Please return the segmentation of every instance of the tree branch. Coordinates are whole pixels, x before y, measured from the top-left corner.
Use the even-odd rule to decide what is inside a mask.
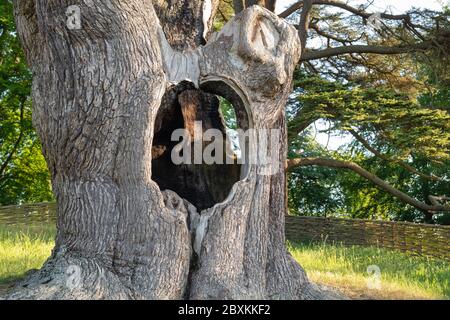
[[[312,5],[327,5],[337,7],[350,12],[354,14],[362,17],[365,19],[367,19],[374,14],[373,13],[369,13],[365,11],[351,6],[343,2],[335,0],[312,0]],[[282,18],[286,18],[293,14],[303,6],[304,0],[297,2],[293,4],[287,9],[279,15]],[[385,19],[394,20],[402,20],[409,21],[411,17],[407,14],[398,15],[394,15],[383,13],[381,13],[381,18]]]
[[[363,45],[350,45],[346,46],[345,43],[351,43],[351,42],[325,33],[316,26],[315,29],[318,34],[342,43],[344,45],[340,47],[314,51],[303,51],[301,61],[307,61],[342,55],[355,53],[360,54],[368,53],[389,55],[406,53],[418,50],[427,50],[439,44],[432,41],[423,40],[423,36],[414,29],[414,24],[411,23],[411,18],[409,14],[392,15],[394,14],[381,13],[380,16],[383,19],[404,21],[405,27],[423,41],[415,44],[406,44],[395,46]],[[373,14],[362,9],[353,7],[341,1],[333,0],[303,0],[295,3],[278,16],[285,18],[294,13],[301,8],[302,9],[299,27],[299,33],[302,44],[306,43],[307,31],[310,26],[305,23],[309,20],[309,13],[313,5],[324,5],[333,6],[339,8],[366,19],[370,18]]]
[[[288,136],[289,140],[295,139],[297,136],[315,122],[320,119],[320,116],[313,112],[315,110],[316,106],[309,105],[299,110],[294,117],[295,120],[289,122],[288,127],[289,125]]]
[[[362,34],[361,36],[357,38],[349,39],[341,38],[339,37],[322,30],[317,24],[318,23],[311,23],[309,27],[309,28],[314,30],[318,35],[327,39],[328,40],[333,40],[340,43],[344,45],[351,44],[355,42],[360,40],[362,38]]]
[[[273,12],[275,11],[276,7],[276,0],[265,0],[265,7],[269,10]]]
[[[21,101],[20,110],[20,116],[19,120],[20,126],[20,132],[13,146],[8,155],[3,163],[0,168],[0,177],[4,176],[6,170],[9,164],[12,160],[15,153],[16,153],[19,146],[23,138],[24,134],[24,128],[23,124],[24,116],[24,110],[26,98]]]
[[[245,0],[233,0],[233,7],[236,14],[244,10],[245,6]]]
[[[450,198],[445,196],[434,196],[430,195],[429,198],[430,201],[433,205],[438,206],[443,204],[441,203],[445,203],[449,201],[450,201]]]
[[[392,159],[387,156],[376,149],[370,145],[370,143],[366,140],[354,130],[348,130],[353,137],[359,142],[368,150],[376,156],[383,160],[394,163],[402,167],[408,171],[425,179],[433,181],[443,181],[442,177],[438,177],[433,175],[428,175],[420,172],[415,168],[408,164],[400,160],[396,159]]]
[[[390,55],[401,54],[419,50],[426,50],[432,48],[432,41],[426,41],[419,43],[410,45],[394,46],[390,47],[388,46],[366,45],[357,45],[343,46],[332,48],[328,48],[323,50],[311,51],[307,51],[302,54],[301,61],[307,61],[320,59],[329,57],[355,53],[363,54],[365,53]]]
[[[313,0],[313,4],[316,5],[327,5],[337,7],[347,11],[364,18],[367,19],[371,16],[373,15],[373,13],[369,13],[365,11],[351,6],[341,1],[335,0]],[[411,17],[407,14],[395,15],[383,13],[381,13],[381,18],[383,19],[396,20],[402,20],[409,21]]]
[[[444,205],[438,204],[430,205],[413,198],[401,191],[397,189],[385,181],[361,167],[355,163],[331,159],[311,158],[301,158],[297,159],[292,159],[287,161],[287,169],[290,171],[296,167],[313,166],[318,166],[331,168],[352,170],[359,175],[375,184],[378,187],[396,197],[400,200],[412,206],[429,214],[433,214],[437,212],[450,211],[450,205]]]
[[[298,10],[303,7],[303,1],[298,1],[300,2],[295,3],[289,7],[284,11],[280,14],[278,16],[282,18],[286,18],[293,14],[294,13]]]
[[[300,39],[301,47],[301,52],[304,52],[305,46],[306,48],[307,37],[310,21],[310,14],[312,7],[313,0],[304,0],[302,9],[300,17],[300,21],[298,31]]]
[[[264,7],[269,10],[273,12],[275,11],[276,4],[276,0],[233,0],[233,7],[236,14],[253,5],[258,5]]]

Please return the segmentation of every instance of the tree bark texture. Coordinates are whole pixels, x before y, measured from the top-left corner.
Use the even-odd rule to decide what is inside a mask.
[[[250,7],[239,14],[218,33],[206,40],[211,19],[205,19],[217,5],[217,0],[205,5],[204,1],[70,0],[15,0],[17,26],[29,64],[34,74],[33,89],[33,121],[42,142],[44,154],[52,175],[53,187],[58,202],[58,216],[56,246],[43,268],[26,279],[8,298],[15,299],[317,299],[330,297],[308,281],[303,270],[286,251],[284,234],[286,137],[284,107],[291,90],[292,73],[300,55],[300,45],[296,30],[267,10],[257,6]],[[203,94],[221,95],[233,103],[242,128],[281,129],[283,135],[279,147],[280,172],[270,176],[259,174],[259,166],[248,166],[225,200],[208,209],[200,210],[171,190],[162,190],[152,178],[153,141],[158,110],[179,98],[184,85]],[[81,29],[67,29],[66,7],[76,4],[81,8]],[[174,96],[167,100],[162,99],[170,93]],[[80,278],[73,277],[78,269]]]

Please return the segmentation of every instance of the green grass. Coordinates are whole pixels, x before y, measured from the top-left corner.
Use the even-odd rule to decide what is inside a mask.
[[[18,227],[16,226],[0,226],[0,285],[10,283],[23,277],[26,272],[32,269],[39,269],[50,255],[54,245],[55,227],[37,226]]]
[[[371,247],[361,247],[357,246],[349,247],[324,243],[320,244],[299,244],[289,243],[289,249],[293,256],[305,269],[312,280],[318,283],[337,288],[351,298],[362,299],[450,299],[450,263],[438,260],[416,257],[393,251]],[[54,244],[55,226],[0,226],[0,291],[24,276],[26,272],[32,269],[39,269],[49,256]],[[381,271],[381,288],[372,290],[367,287],[368,276],[367,269],[369,265],[377,265]]]
[[[289,249],[293,256],[305,269],[311,279],[316,282],[338,288],[352,298],[397,299],[450,299],[450,264],[444,261],[408,255],[400,252],[373,247],[369,247],[333,245],[324,243],[320,244],[294,244],[290,243]],[[370,277],[367,268],[374,265],[378,266],[381,272],[381,287],[374,289],[369,289],[368,284]]]

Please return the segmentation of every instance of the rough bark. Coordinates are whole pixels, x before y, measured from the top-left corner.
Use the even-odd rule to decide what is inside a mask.
[[[233,0],[233,5],[234,11],[236,14],[239,13],[244,10],[246,5],[245,4],[245,0]]]
[[[32,275],[7,298],[14,299],[300,299],[332,298],[308,281],[303,270],[286,251],[284,234],[286,137],[284,106],[290,92],[293,69],[300,56],[300,46],[296,30],[267,10],[255,6],[243,11],[203,46],[196,47],[200,35],[192,33],[185,45],[179,35],[165,37],[178,21],[176,17],[157,16],[155,10],[161,12],[164,1],[148,1],[126,0],[45,1],[15,0],[17,25],[34,78],[33,85],[34,123],[43,145],[43,151],[52,175],[53,187],[58,203],[58,231],[53,254],[41,270]],[[233,103],[242,128],[281,129],[283,138],[279,147],[280,172],[271,176],[261,175],[259,166],[243,166],[241,180],[235,184],[226,200],[200,212],[189,202],[170,190],[162,191],[152,179],[152,157],[159,152],[153,145],[158,110],[168,104],[162,97],[187,81],[212,94],[220,94]],[[82,29],[70,31],[66,26],[65,8],[74,4],[80,5],[82,15]],[[79,284],[73,285],[73,273],[80,270]],[[194,8],[203,1],[190,1],[189,6],[179,8]],[[190,23],[182,23],[182,31],[189,27]],[[194,10],[193,21],[200,15]]]
[[[270,11],[274,12],[276,7],[276,0],[233,0],[233,6],[235,13],[239,13],[245,9],[254,5],[258,5],[265,8]]]
[[[205,43],[211,32],[214,17],[219,5],[219,0],[208,0],[204,1],[198,0],[178,0],[174,1],[162,0],[153,1],[155,10],[161,24],[163,30],[168,41],[174,49],[180,50],[193,49]]]

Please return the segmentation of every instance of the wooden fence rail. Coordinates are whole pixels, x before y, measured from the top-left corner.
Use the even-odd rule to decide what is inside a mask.
[[[292,241],[309,241],[316,242],[325,240],[331,243],[341,243],[347,245],[377,246],[417,255],[438,258],[444,260],[450,261],[450,226],[445,226],[409,223],[405,222],[395,222],[349,219],[287,216],[286,221],[286,234],[288,239]]]
[[[404,222],[394,222],[348,219],[344,219],[309,217],[287,216],[286,221],[286,234],[288,239],[292,241],[322,241],[335,242],[350,245],[377,246],[413,254],[437,258],[450,261],[450,226],[444,226],[408,223]],[[0,225],[20,224],[33,225],[56,223],[56,203],[42,203],[28,205],[0,207]]]
[[[56,223],[56,203],[38,203],[34,204],[29,204],[17,206],[6,206],[0,207],[0,225],[19,225],[26,224],[24,225],[36,224],[36,225],[48,223]]]

